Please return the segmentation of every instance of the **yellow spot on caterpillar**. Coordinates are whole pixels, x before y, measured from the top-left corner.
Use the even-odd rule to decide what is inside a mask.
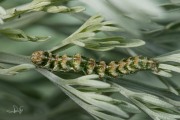
[[[106,68],[106,63],[104,61],[100,61],[99,64],[98,66],[97,64],[97,73],[98,73],[100,78],[104,77]]]
[[[108,71],[113,77],[117,77],[118,76],[118,72],[117,74],[116,70],[118,66],[115,62],[116,61],[112,61],[108,64],[107,69],[108,67]]]
[[[66,54],[62,56],[61,61],[60,63],[63,70],[66,70],[67,68],[67,64],[66,64],[68,60],[68,58]]]
[[[87,63],[87,74],[92,74],[93,71],[96,65],[96,63],[94,59],[90,58]]]
[[[79,70],[80,69],[81,59],[81,55],[80,54],[76,54],[75,56],[74,54],[73,61],[73,65],[75,70]]]

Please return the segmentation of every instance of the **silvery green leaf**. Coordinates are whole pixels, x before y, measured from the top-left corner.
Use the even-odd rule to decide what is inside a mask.
[[[115,24],[115,22],[113,21],[106,21],[102,22],[103,25],[110,26],[114,26]]]
[[[56,2],[58,0],[33,0],[32,2],[36,3],[47,2],[51,3],[52,2]]]
[[[171,114],[163,112],[157,111],[155,111],[156,113],[157,114],[161,117],[159,118],[165,119],[169,119],[169,120],[173,119],[177,119],[180,118],[180,115],[178,114]]]
[[[104,31],[116,31],[121,30],[117,27],[109,26],[103,26],[99,29],[97,30]]]
[[[22,30],[18,29],[1,29],[0,32],[1,34],[6,35],[6,36],[16,40],[22,40],[20,39],[24,40],[22,39],[27,39],[27,36]]]
[[[45,8],[45,12],[46,11],[50,13],[54,13],[65,12],[69,12],[70,10],[68,7],[64,6],[49,6]]]
[[[145,44],[145,42],[141,40],[137,39],[127,39],[120,37],[111,37],[109,38],[90,38],[84,42],[86,46],[85,47],[89,49],[97,50],[102,51],[112,49],[116,47],[120,47],[124,48],[129,47],[135,47],[140,46]]]
[[[29,4],[29,9],[31,9],[31,10],[35,10],[35,11],[37,10],[38,11],[43,9],[43,7],[49,6],[48,5],[53,4],[52,0],[34,0]],[[39,9],[39,10],[38,9]]]
[[[180,63],[180,50],[176,50],[178,51],[175,51],[165,54],[162,55],[154,58],[156,60],[162,62],[167,62],[168,61]]]
[[[172,77],[172,73],[171,75],[170,73],[163,70],[161,70],[157,72],[152,72],[155,74],[166,77]]]
[[[115,114],[120,115],[124,117],[128,117],[128,115],[119,108],[111,104],[109,104],[105,102],[94,100],[85,96],[83,93],[78,91],[73,88],[66,86],[63,81],[60,81],[60,79],[51,73],[52,74],[48,73],[50,74],[44,74],[44,71],[41,70],[40,72],[42,73],[52,80],[57,83],[60,82],[62,83],[58,85],[60,85],[66,89],[70,91],[74,94],[77,95],[77,96],[90,104],[91,104],[100,108],[107,111],[111,112]]]
[[[142,101],[142,102],[151,104],[157,106],[164,108],[170,108],[170,109],[174,107],[174,106],[166,102],[155,96],[148,94],[142,93],[137,94],[131,95],[135,97],[132,98],[135,98]]]
[[[0,32],[2,34],[9,38],[10,38],[17,41],[30,41],[35,42],[40,41],[44,41],[50,38],[50,36],[41,36],[43,37],[39,36],[32,36],[28,35],[23,31],[19,29],[1,29]]]
[[[126,118],[128,117],[128,114],[126,113],[118,107],[109,103],[101,101],[96,100],[89,97],[84,94],[84,93],[76,91],[75,89],[73,92],[82,99],[88,103],[93,105],[104,111],[107,111],[114,114],[119,115]]]
[[[164,96],[164,98],[163,96],[164,100],[167,100],[165,101],[173,105],[178,107],[179,109],[180,105],[180,101],[174,100]]]
[[[97,15],[92,17],[83,25],[84,29],[81,30],[84,31],[116,31],[120,29],[114,25],[116,24],[113,24],[113,22],[109,21],[102,22],[104,18],[101,16],[99,15]]]
[[[106,113],[100,112],[98,111],[100,110],[102,110],[98,108],[91,105],[89,105],[80,99],[76,96],[71,93],[69,92],[71,91],[68,91],[62,88],[63,91],[72,99],[84,109],[93,116],[96,120],[101,120],[98,118],[103,118],[105,120],[110,120],[108,119],[117,120],[115,119],[120,120],[121,120],[120,117],[116,117],[113,115],[107,115]]]
[[[41,2],[46,2],[55,3],[60,1],[58,0],[33,0],[34,3],[38,2],[36,3]],[[69,0],[62,0],[59,2],[64,2]]]
[[[85,95],[93,99],[100,100],[98,101],[103,101],[111,103],[119,103],[120,101],[107,96],[95,93],[84,93]]]
[[[129,113],[141,113],[141,110],[139,108],[132,104],[128,102],[124,101],[121,100],[121,103],[119,105],[123,110],[128,112]]]
[[[142,24],[148,25],[145,23],[150,19],[155,17],[160,18],[162,17],[163,9],[157,5],[158,4],[153,1],[147,0],[143,1],[143,0],[136,2],[132,0],[123,0],[119,1],[115,0],[107,1],[103,1],[91,0],[91,2],[89,2],[85,0],[79,0],[82,2],[91,7],[91,9],[95,10],[101,13],[105,18],[110,19],[116,22],[117,26],[118,25],[125,30],[136,35],[140,35],[142,33],[140,32],[141,28]],[[141,5],[144,4],[145,6]],[[149,25],[149,26],[153,26],[151,25]],[[139,4],[140,3],[142,4]]]
[[[46,11],[52,13],[64,12],[69,13],[76,12],[80,12],[84,10],[84,8],[79,6],[70,8],[58,6],[52,6],[50,5],[54,5],[55,2],[59,2],[56,0],[33,0],[33,1],[23,5],[15,7],[16,8],[11,8],[6,11],[6,15],[4,15],[2,16],[2,20],[7,21],[5,20],[9,20],[24,13],[34,12],[41,11]]]
[[[171,30],[175,30],[180,29],[180,21],[177,21],[173,22],[167,25],[165,29]]]
[[[126,120],[124,119],[123,119],[119,117],[112,116],[107,114],[102,113],[104,112],[95,111],[91,111],[91,115],[92,114],[104,120]]]
[[[100,48],[96,46],[90,46],[92,47],[88,46],[87,48],[91,50],[98,51],[108,51],[114,49],[114,47],[102,47]]]
[[[77,41],[72,41],[72,43],[78,46],[85,47],[85,44],[83,42]]]
[[[67,80],[66,83],[70,85],[76,85],[83,86],[87,86],[95,88],[101,88],[99,89],[106,88],[110,88],[111,85],[107,83],[100,81],[87,78],[83,77],[85,78],[79,78],[72,80]]]
[[[85,93],[86,95],[87,96],[97,100],[103,101],[115,104],[117,105],[118,104],[123,110],[133,113],[140,113],[140,110],[135,106],[127,102],[121,100],[115,99],[112,98],[104,95],[102,95],[95,93]]]
[[[150,109],[145,105],[137,100],[133,99],[130,100],[137,105],[139,107],[145,112],[152,118],[155,120],[171,120],[177,118],[179,118],[180,116],[180,115],[165,113],[166,112],[155,111],[154,109],[154,111]]]
[[[84,92],[81,92],[67,85],[64,80],[60,78],[52,73],[46,70],[41,69],[37,69],[38,71],[48,78],[53,82],[60,86],[61,87],[63,88],[61,89],[65,89],[73,94],[77,96],[81,99],[94,106],[99,108],[100,109],[104,111],[107,111],[117,115],[119,115],[123,117],[127,118],[129,115],[118,107],[109,103],[104,102],[102,101],[98,101],[87,96],[86,95]]]
[[[6,15],[6,11],[1,5],[0,8],[0,19],[2,15]]]
[[[87,41],[91,39],[94,35],[95,37],[95,32],[99,31],[103,31],[99,29],[103,28],[102,27],[107,25],[108,28],[113,28],[111,29],[112,31],[117,30],[112,24],[112,22],[103,22],[104,18],[102,16],[98,15],[93,15],[95,16],[90,17],[80,28],[68,37],[65,39],[58,45],[54,47],[49,51],[53,52],[58,51],[60,49],[65,46],[67,46],[67,45],[72,43],[80,46],[84,46],[81,42],[83,41]],[[103,47],[103,46],[99,49],[102,51],[109,50],[114,48],[114,46],[112,47],[107,46]],[[80,42],[78,42],[73,42],[77,40]],[[95,45],[90,45],[93,46]],[[138,42],[137,40],[136,42]],[[135,46],[134,44],[133,46]],[[92,47],[91,49],[93,49]],[[98,49],[97,47],[96,49]]]
[[[118,107],[109,103],[105,102],[92,99],[86,99],[89,101],[86,101],[100,108],[104,111],[106,111],[114,114],[119,115],[125,118],[128,118],[129,116],[129,115]]]
[[[28,34],[28,39],[26,40],[34,42],[40,42],[45,41],[51,38],[51,36],[29,36]]]
[[[0,17],[0,24],[3,24],[4,22]]]
[[[83,33],[78,33],[74,35],[73,36],[70,40],[73,41],[80,39],[87,39],[87,38],[95,36],[95,33],[91,32],[81,32]]]
[[[35,68],[35,66],[31,64],[20,64],[22,65],[18,65],[10,68],[4,69],[0,69],[0,74],[7,75],[14,75],[18,73],[26,70],[33,69]]]
[[[169,120],[173,119],[178,118],[180,117],[180,115],[178,115],[175,111],[174,113],[174,109],[178,109],[177,110],[179,109],[175,107],[172,107],[172,105],[178,106],[178,101],[174,101],[168,98],[163,97],[163,102],[160,100],[156,98],[158,97],[149,94],[143,93],[138,93],[128,90],[125,88],[119,85],[115,84],[113,84],[121,94],[127,98],[131,101],[138,107],[149,115],[149,116],[155,120]],[[169,111],[173,111],[169,113],[166,111],[162,112],[161,110],[156,109],[156,106],[154,110],[153,105],[161,106],[163,106],[159,108],[164,108],[168,110]],[[144,95],[148,98],[145,99],[149,102],[142,102],[141,100],[143,99],[143,95]],[[152,104],[147,104],[150,102]],[[156,99],[155,101],[153,100]],[[171,100],[171,104],[170,102]]]
[[[74,33],[77,34],[75,33],[85,32],[89,32],[84,29],[87,29],[87,27],[94,26],[95,28],[95,25],[100,25],[104,18],[102,16],[98,15],[95,15],[91,17]]]
[[[99,76],[97,75],[88,75],[81,77],[71,80],[67,80],[66,83],[70,85],[77,85],[86,86],[98,88],[110,88],[111,86],[111,85],[105,82],[97,80],[98,78],[99,80]]]
[[[46,11],[50,13],[67,13],[80,12],[85,10],[85,8],[80,6],[69,8],[65,6],[49,6],[45,8],[44,11]]]
[[[67,95],[73,100],[80,106],[85,110],[93,117],[97,120],[100,120],[97,116],[92,113],[92,111],[97,111],[95,110],[99,108],[94,107],[93,106],[86,103],[80,99],[76,96],[71,93],[72,92],[65,90],[67,89],[61,88],[63,92]]]
[[[122,116],[122,117],[127,118],[129,117],[129,115],[118,107],[109,103],[105,102],[92,99],[88,98],[86,102],[91,103],[91,104],[96,106],[100,108],[104,111],[104,110],[111,113]]]
[[[103,26],[104,25],[98,24],[95,24],[91,25],[82,30],[83,33],[83,31],[94,32],[99,31]]]
[[[77,78],[81,80],[82,79],[86,79],[89,80],[87,79],[91,80],[95,79],[99,79],[99,76],[97,74],[93,74],[91,75],[87,75]]]
[[[89,26],[96,24],[99,24],[103,22],[104,18],[103,16],[96,14],[98,15],[95,15],[91,17],[85,22],[84,26],[88,27]]]
[[[180,67],[179,66],[175,66],[167,64],[161,64],[160,63],[159,68],[164,70],[168,70],[180,73]]]
[[[76,7],[71,7],[71,12],[76,13],[81,12],[85,10],[85,7],[81,6],[74,6]]]

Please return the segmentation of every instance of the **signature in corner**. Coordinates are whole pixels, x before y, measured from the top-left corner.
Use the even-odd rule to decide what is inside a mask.
[[[11,113],[15,113],[13,114],[17,113],[21,114],[23,111],[23,106],[19,106],[19,107],[15,105],[13,105],[13,110],[8,110],[5,112]]]

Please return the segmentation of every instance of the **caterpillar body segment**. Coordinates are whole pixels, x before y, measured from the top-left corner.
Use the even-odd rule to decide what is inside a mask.
[[[31,56],[31,61],[38,67],[46,69],[53,71],[62,71],[66,72],[71,71],[77,72],[82,71],[86,73],[87,74],[94,74],[92,73],[98,74],[100,78],[104,77],[105,75],[113,77],[117,77],[123,75],[131,74],[137,72],[141,70],[147,70],[158,71],[158,63],[152,59],[145,57],[140,56],[130,57],[126,59],[123,59],[119,61],[112,61],[109,63],[104,62],[106,61],[96,61],[92,58],[88,58],[84,57],[79,54],[76,54],[73,56],[62,55],[62,56],[52,54],[52,53],[44,51],[35,51]]]

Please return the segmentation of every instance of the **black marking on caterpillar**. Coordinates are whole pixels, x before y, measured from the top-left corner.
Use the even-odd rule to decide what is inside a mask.
[[[145,57],[140,56],[130,57],[126,59],[123,59],[119,61],[111,61],[110,63],[106,64],[105,61],[101,61],[97,62],[92,58],[88,58],[84,57],[79,54],[75,54],[74,56],[70,56],[64,55],[63,56],[55,55],[49,52],[43,51],[35,51],[31,56],[31,61],[38,67],[46,69],[53,71],[63,71],[65,72],[72,71],[72,70],[76,72],[80,71],[84,71],[86,75],[87,74],[94,74],[92,73],[98,74],[100,78],[104,77],[105,75],[113,77],[116,77],[124,75],[131,74],[137,72],[141,70],[151,70],[157,72],[158,72],[158,62],[155,61],[155,60]]]

